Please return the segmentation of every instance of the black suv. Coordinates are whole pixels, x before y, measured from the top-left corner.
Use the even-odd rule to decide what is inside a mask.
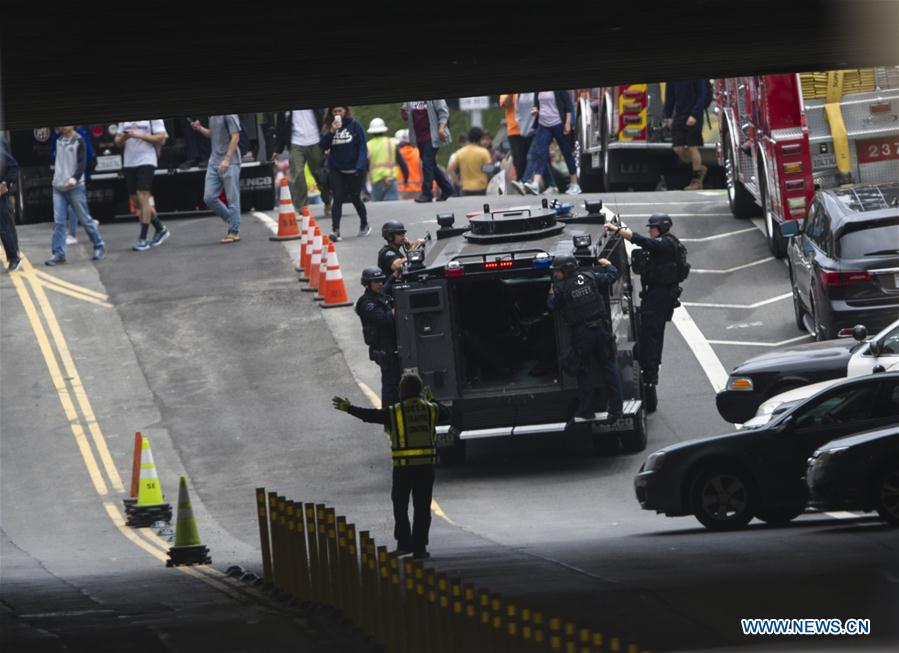
[[[835,338],[841,329],[862,323],[872,332],[881,329],[899,315],[899,183],[845,186],[817,192],[801,228],[795,222],[785,222],[781,229],[783,235],[792,237],[788,249],[788,257],[796,322],[798,329],[806,330],[820,340]]]

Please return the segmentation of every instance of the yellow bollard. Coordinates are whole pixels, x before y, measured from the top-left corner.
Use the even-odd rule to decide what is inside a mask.
[[[610,640],[609,650],[610,648],[611,653],[620,653],[621,649],[620,640],[618,637],[612,637]]]
[[[578,653],[591,653],[591,634],[589,629],[581,628],[578,633]]]
[[[435,650],[439,653],[451,653],[452,644],[451,629],[451,625],[452,611],[450,589],[447,574],[443,573],[436,574],[436,584],[437,606],[435,629]]]
[[[356,529],[354,524],[347,524],[347,559],[349,564],[348,587],[348,598],[353,621],[357,627],[362,627],[362,619],[361,610],[366,607],[361,602],[361,593],[359,563],[359,556],[356,537]]]
[[[359,546],[361,571],[360,578],[360,590],[361,594],[360,605],[360,616],[362,620],[361,628],[372,641],[376,641],[382,647],[385,643],[377,638],[375,629],[377,621],[371,619],[370,615],[376,610],[379,605],[377,594],[373,595],[370,575],[368,569],[368,557],[369,531],[361,530],[359,534]]]
[[[560,619],[554,617],[549,619],[549,636],[550,650],[554,652],[563,650],[563,645],[561,623]]]
[[[507,649],[505,645],[506,641],[503,617],[503,603],[500,595],[493,595],[491,598],[491,650],[495,653],[506,653]]]
[[[298,552],[295,545],[296,541],[296,524],[294,515],[293,504],[292,500],[285,500],[285,525],[286,555],[288,567],[287,589],[290,595],[295,599],[299,597],[298,582]]]
[[[321,603],[320,576],[319,556],[317,538],[317,529],[315,519],[315,505],[311,503],[304,503],[308,550],[310,585],[309,600],[315,603]]]
[[[311,599],[310,583],[309,558],[307,544],[303,502],[294,502],[294,509],[296,524],[296,543],[298,562],[299,586],[298,584],[299,597],[304,603]]]
[[[390,611],[386,621],[387,631],[387,637],[389,644],[388,649],[389,653],[400,653],[403,649],[400,632],[403,617],[402,608],[402,590],[399,559],[395,552],[388,554],[389,579],[390,583],[389,590],[389,601]],[[379,547],[379,561],[382,548],[386,553],[386,547]]]
[[[336,586],[337,604],[346,619],[350,619],[350,611],[348,597],[346,596],[348,583],[347,579],[348,573],[347,548],[347,529],[346,518],[342,516],[336,516],[336,554],[338,565],[337,564]]]
[[[284,589],[281,580],[283,573],[283,561],[281,558],[281,536],[279,526],[277,493],[269,492],[268,497],[270,528],[272,544],[273,584],[276,589]]]
[[[532,615],[533,630],[534,646],[534,650],[542,653],[548,650],[548,639],[546,631],[543,613],[539,611],[535,611]]]
[[[321,603],[326,605],[331,603],[330,570],[330,563],[328,547],[326,516],[326,506],[323,504],[316,504],[316,520],[319,557],[320,583],[320,590],[319,599]]]
[[[514,653],[520,650],[520,635],[518,609],[514,602],[508,602],[505,607],[505,626],[506,632],[505,645],[507,651]]]
[[[260,534],[260,547],[262,554],[263,577],[265,584],[271,584],[273,580],[272,569],[271,544],[269,530],[268,515],[266,503],[266,493],[264,488],[257,488],[256,493],[257,511]]]
[[[591,637],[592,653],[603,653],[604,647],[604,638],[602,634],[598,632],[594,632]]]
[[[336,516],[334,508],[326,508],[325,512],[326,524],[326,545],[328,553],[329,583],[329,594],[330,604],[336,608],[340,609],[340,564],[338,554],[338,547],[336,527]]]
[[[478,630],[478,605],[476,599],[475,587],[471,584],[463,584],[463,599],[465,623],[463,631],[463,646],[462,651],[466,652],[477,650],[478,640],[477,634]]]
[[[372,625],[372,632],[376,634],[375,640],[389,650],[396,645],[391,636],[391,626],[396,607],[392,592],[387,546],[376,547],[375,542],[371,539],[368,544],[368,573],[372,584],[375,603],[371,604],[369,619]]]
[[[403,612],[407,626],[402,628],[403,620],[399,622],[400,628],[397,632],[404,653],[419,653],[417,646],[417,632],[420,622],[419,612],[417,606],[415,587],[415,573],[412,560],[407,559],[402,562],[404,591],[403,596]]]
[[[426,599],[425,578],[425,570],[423,564],[413,559],[414,576],[415,580],[415,602],[417,607],[418,617],[418,627],[416,635],[416,641],[415,653],[426,651],[428,632],[428,615]]]
[[[519,629],[520,649],[526,653],[530,653],[533,649],[534,644],[533,639],[533,629],[531,619],[531,610],[525,606],[519,609]]]
[[[477,636],[475,650],[493,653],[491,645],[492,621],[492,615],[490,607],[490,598],[489,593],[485,590],[479,590],[477,594],[477,602],[479,619]]]
[[[628,647],[628,653],[639,653],[639,647],[635,644],[629,644]]]
[[[452,609],[448,632],[449,650],[452,653],[465,653],[464,643],[465,623],[465,607],[463,597],[462,583],[460,579],[455,578],[450,581],[450,589]]]
[[[566,653],[577,653],[577,628],[575,624],[571,622],[566,622],[564,625],[564,649]]]

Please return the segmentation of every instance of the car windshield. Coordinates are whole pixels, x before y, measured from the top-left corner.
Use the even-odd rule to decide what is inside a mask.
[[[839,257],[849,259],[856,259],[873,256],[886,256],[899,254],[899,216],[884,221],[864,223],[849,226],[850,231],[844,231],[839,241]]]

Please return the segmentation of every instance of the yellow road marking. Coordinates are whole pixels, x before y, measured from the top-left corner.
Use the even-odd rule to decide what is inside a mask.
[[[23,256],[25,275],[31,286],[46,321],[78,403],[86,422],[96,448],[113,489],[119,492],[124,492],[125,488],[113,460],[81,380],[58,322],[41,283],[31,273],[33,269],[27,258]]]
[[[33,269],[34,273],[43,280],[56,285],[62,286],[79,293],[93,297],[100,300],[109,301],[109,295],[92,290],[82,286],[69,282],[43,271]]]
[[[113,308],[112,304],[100,300],[89,296],[83,295],[77,292],[50,282],[39,280],[42,285],[48,289],[74,298],[101,306],[105,308]]]
[[[47,365],[51,380],[58,395],[78,447],[96,492],[102,497],[108,494],[107,486],[85,435],[78,416],[62,375],[46,333],[38,315],[35,305],[27,291],[24,282],[18,273],[12,273],[10,276],[22,303],[27,317],[31,325],[41,351]]]

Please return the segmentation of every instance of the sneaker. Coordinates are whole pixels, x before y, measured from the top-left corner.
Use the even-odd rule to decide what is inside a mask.
[[[519,181],[511,181],[510,183],[513,188],[521,195],[526,195],[525,187],[523,183]]]
[[[223,244],[228,244],[240,241],[240,235],[236,232],[228,232],[224,238],[220,242]]]
[[[525,190],[527,194],[537,195],[540,194],[539,187],[532,182],[528,182],[523,184]]]
[[[66,262],[65,256],[54,254],[51,258],[45,261],[45,264],[52,267]]]
[[[162,230],[156,233],[150,243],[151,247],[156,247],[162,244],[166,240],[170,237],[171,233],[167,227]]]
[[[364,237],[370,235],[371,231],[371,226],[366,224],[365,226],[361,227],[357,235],[359,237]]]
[[[578,195],[582,193],[580,186],[576,183],[570,184],[565,194],[572,195]]]
[[[149,250],[151,246],[149,242],[145,239],[139,239],[132,247],[132,251],[145,251]]]
[[[67,235],[66,238],[66,244],[69,245],[74,245],[78,242],[76,237],[71,235]]]
[[[434,200],[430,197],[429,197],[422,195],[418,195],[414,200],[414,202],[419,203],[430,203]]]
[[[328,235],[329,238],[331,242],[338,242],[342,239],[341,238],[339,231],[334,231]]]
[[[447,201],[452,195],[451,193],[444,193],[442,192],[440,196],[437,200],[439,202]]]
[[[401,557],[412,554],[412,550],[401,547],[398,546],[394,552],[395,553],[397,557]]]
[[[559,193],[558,188],[554,186],[549,186],[544,190],[543,194],[548,196],[552,196],[560,194]]]
[[[426,550],[421,550],[423,551],[418,551],[413,553],[413,558],[416,559],[426,559],[430,558],[430,553]]]
[[[10,261],[7,268],[7,272],[12,272],[17,271],[21,268],[23,261],[20,257],[16,257]]]
[[[700,171],[694,171],[692,180],[689,185],[684,188],[684,190],[699,190],[703,189],[703,182],[708,170],[706,166],[701,166]]]
[[[93,260],[102,260],[105,256],[105,245],[100,247],[96,247],[94,251]]]

